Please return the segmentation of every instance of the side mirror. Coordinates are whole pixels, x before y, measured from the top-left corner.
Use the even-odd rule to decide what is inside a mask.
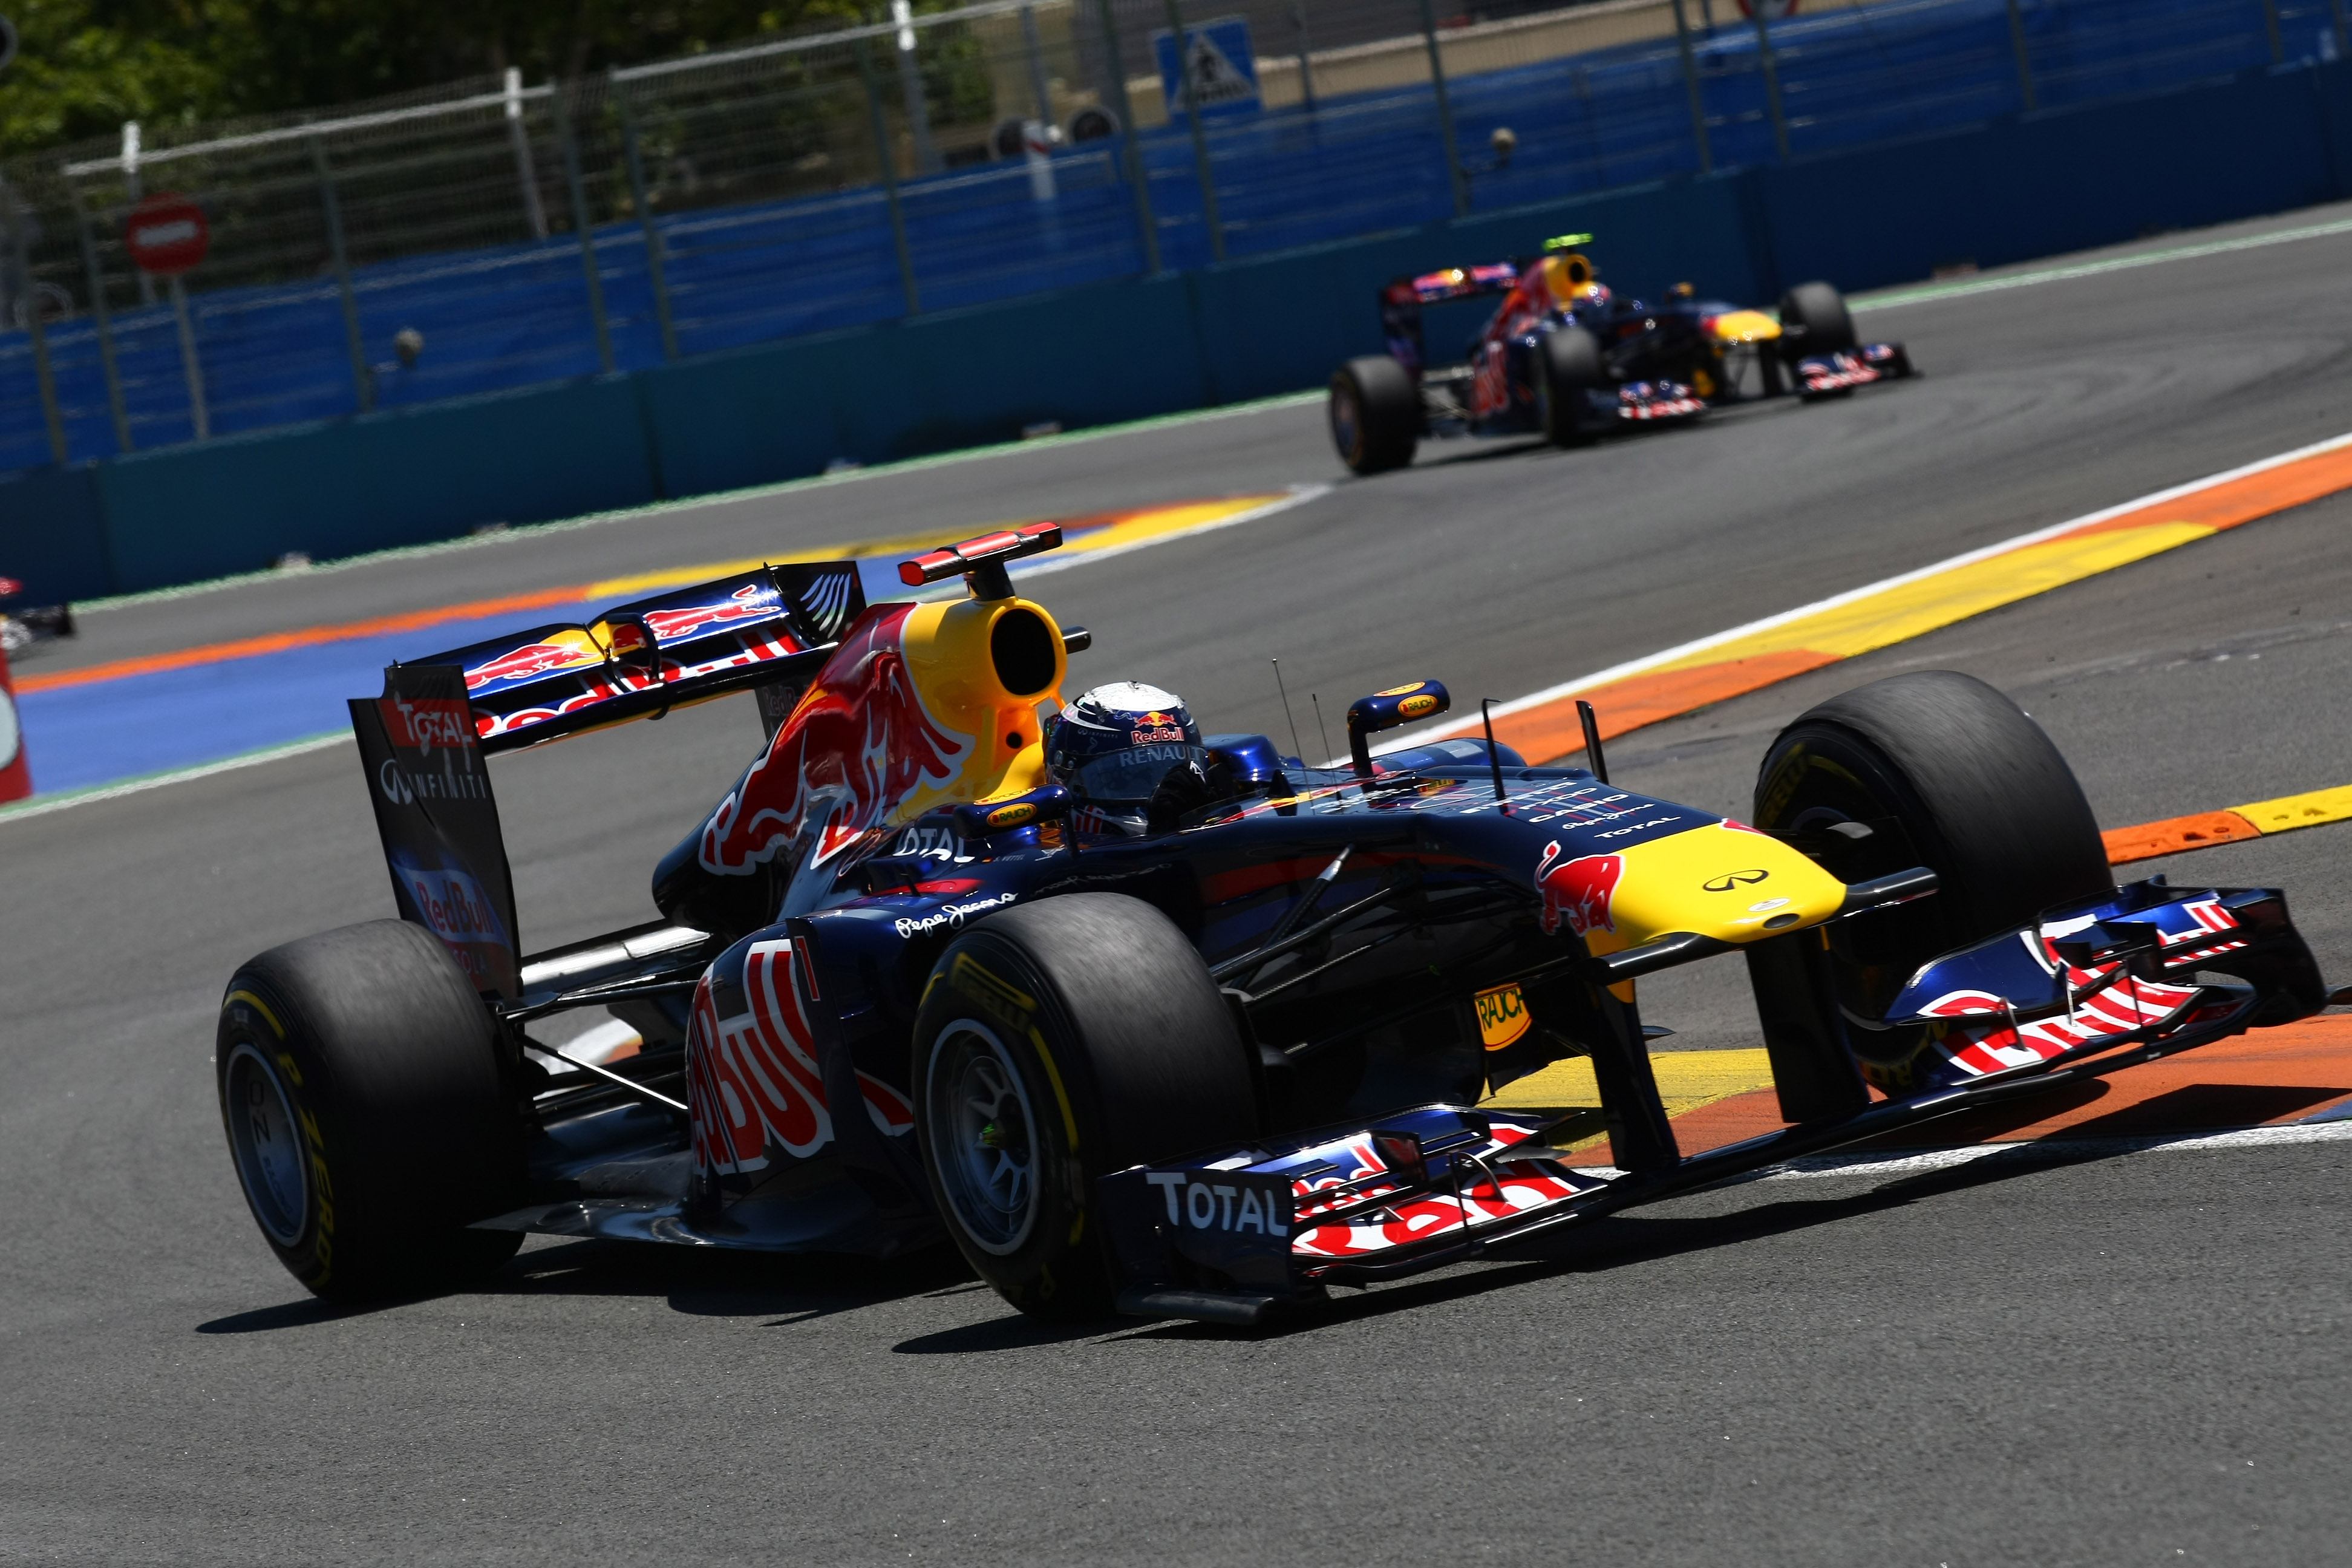
[[[965,839],[979,839],[1068,816],[1074,800],[1066,788],[1056,784],[1041,787],[1008,800],[958,806],[952,815],[957,835]]]
[[[1367,741],[1370,735],[1449,710],[1451,696],[1440,682],[1422,681],[1374,693],[1353,703],[1346,713],[1351,757],[1359,779],[1369,779],[1373,773]]]

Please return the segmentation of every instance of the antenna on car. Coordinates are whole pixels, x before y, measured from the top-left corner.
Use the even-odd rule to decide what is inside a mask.
[[[1286,689],[1279,670],[1279,658],[1270,658],[1277,682],[1277,688],[1286,713],[1286,718],[1292,731],[1294,742],[1294,755],[1299,756],[1303,762],[1304,749],[1297,731],[1294,715],[1288,705]]]
[[[1610,783],[1594,707],[1589,701],[1579,699],[1576,703],[1590,770],[1597,780],[1605,784]]]
[[[971,597],[980,600],[1000,600],[1014,596],[1007,568],[1012,561],[1058,547],[1063,542],[1060,523],[1048,521],[1027,524],[942,547],[901,563],[898,568],[900,582],[918,588],[956,574],[964,574]]]
[[[1318,732],[1325,753],[1328,757],[1331,755],[1327,729],[1321,717],[1319,707],[1319,695],[1310,691],[1310,701],[1313,706],[1318,726]]]
[[[1491,709],[1496,700],[1490,698],[1482,699],[1481,708],[1495,796],[1498,803],[1507,799],[1499,760],[1491,716]]]

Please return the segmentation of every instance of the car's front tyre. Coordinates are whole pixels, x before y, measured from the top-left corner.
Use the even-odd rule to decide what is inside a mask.
[[[2028,924],[2051,906],[2106,892],[2115,885],[2096,820],[2070,767],[2040,726],[1995,688],[1958,671],[1905,673],[1859,688],[1811,708],[1780,733],[1760,766],[1753,805],[1756,826],[1796,834],[1834,875],[1850,883],[1925,864],[1939,875],[1933,897],[1842,921],[1830,937],[1853,1044],[1874,1080],[1897,1088],[1923,1043],[1918,1031],[1869,1029],[1919,966],[1932,957]]]
[[[919,1144],[933,1196],[947,1230],[971,1266],[1010,1303],[1033,1316],[1061,1321],[1110,1312],[1117,1285],[1094,1194],[1101,1175],[1203,1147],[1247,1142],[1259,1127],[1254,1079],[1234,1020],[1191,942],[1158,909],[1124,895],[1088,893],[1055,897],[989,916],[949,945],[931,972],[914,1029],[912,1068]]]
[[[1543,434],[1548,440],[1560,447],[1581,445],[1605,430],[1612,420],[1594,406],[1593,395],[1612,387],[1597,338],[1583,328],[1563,326],[1544,334],[1536,341],[1534,364],[1538,409]]]
[[[448,1288],[498,1267],[519,1248],[520,1234],[467,1230],[467,1224],[521,1202],[520,1129],[488,1010],[437,939],[410,922],[383,920],[301,938],[248,960],[230,981],[216,1026],[215,1082],[233,1163],[254,1218],[281,1265],[315,1294],[341,1300],[388,1298]]]
[[[1361,476],[1405,467],[1412,463],[1422,428],[1421,392],[1403,363],[1390,354],[1358,357],[1348,362],[1331,377],[1326,411],[1336,450],[1350,470]]]

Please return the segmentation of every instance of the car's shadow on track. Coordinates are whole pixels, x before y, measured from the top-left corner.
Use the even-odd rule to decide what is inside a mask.
[[[441,1295],[521,1299],[560,1297],[660,1298],[670,1310],[686,1315],[763,1319],[762,1327],[785,1327],[914,1296],[953,1296],[984,1289],[953,1248],[945,1244],[887,1261],[836,1255],[785,1255],[716,1249],[704,1250],[611,1240],[580,1240],[527,1249],[487,1279],[453,1291],[350,1305],[309,1298],[211,1320],[194,1330],[204,1334],[241,1334],[305,1327],[408,1305]]]
[[[2018,1145],[2016,1152],[1889,1181],[1844,1196],[1767,1202],[1717,1215],[1621,1215],[1573,1228],[1528,1250],[1419,1280],[1339,1297],[1252,1330],[1182,1321],[1045,1323],[1001,1308],[985,1319],[902,1341],[892,1348],[900,1354],[983,1354],[1090,1339],[1103,1344],[1177,1340],[1281,1340],[1574,1274],[1595,1273],[1761,1240],[1901,1208],[1928,1197],[1989,1187],[2032,1173],[2102,1162],[2126,1151],[2087,1150],[2076,1143],[2063,1152]],[[525,1250],[488,1279],[452,1294],[523,1299],[554,1297],[660,1298],[670,1310],[695,1316],[761,1319],[760,1327],[782,1329],[919,1296],[943,1300],[987,1291],[952,1247],[943,1244],[895,1259],[693,1249],[612,1240],[577,1240]],[[309,1327],[429,1300],[423,1296],[374,1303],[347,1304],[304,1299],[211,1320],[194,1330],[204,1334],[244,1334]]]

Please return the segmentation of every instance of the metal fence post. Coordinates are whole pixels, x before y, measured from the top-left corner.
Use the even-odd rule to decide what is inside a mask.
[[[937,174],[942,166],[930,130],[926,92],[916,55],[918,37],[912,20],[911,0],[893,0],[892,7],[901,89],[912,142],[917,174]]]
[[[868,107],[870,123],[880,170],[908,316],[920,314],[919,293],[895,170],[895,163],[879,92],[871,63],[869,39],[860,37],[856,46],[860,73]]]
[[[2262,0],[2268,43],[2272,62],[2274,66],[2283,63],[2284,54],[2279,14],[2276,0]]]
[[[69,176],[66,184],[74,212],[87,273],[100,356],[118,450],[125,453],[134,450],[116,354],[104,279],[85,202],[78,186]]]
[[[1297,37],[1303,107],[1309,115],[1317,114],[1318,107],[1312,77],[1311,45],[1306,13],[1305,0],[1292,0],[1291,17]]]
[[[2021,96],[2023,109],[2030,113],[2037,108],[2036,94],[2032,73],[2028,40],[2022,20],[2020,0],[2007,0],[2007,10]]]
[[[1150,198],[1148,176],[1126,87],[1125,72],[1111,0],[1097,0],[1108,68],[1108,79],[1127,174],[1135,195],[1136,212],[1147,276],[1162,270],[1156,222]]]
[[[647,270],[665,360],[675,361],[678,356],[669,294],[666,279],[663,238],[653,216],[642,166],[639,135],[632,102],[624,83],[615,76],[610,79],[610,89],[619,109],[632,200],[638,216],[646,248]]]
[[[1179,66],[1180,96],[1190,131],[1198,182],[1202,194],[1204,217],[1213,261],[1221,263],[1226,259],[1224,237],[1213,184],[1213,171],[1202,117],[1194,100],[1192,65],[1178,0],[1165,0],[1165,10]],[[1171,104],[1171,118],[1177,106]]]
[[[61,467],[68,460],[65,432],[47,351],[39,296],[32,278],[23,212],[13,186],[0,179],[0,223],[5,221],[13,267],[13,287],[4,292],[12,308],[23,311],[32,348],[37,384],[52,460]]]
[[[142,195],[140,170],[142,145],[141,123],[134,120],[122,122],[120,158],[129,201],[135,205]],[[133,268],[142,304],[152,305],[156,301],[152,276],[142,268]]]
[[[1455,216],[1467,215],[1471,205],[1468,182],[1459,158],[1455,132],[1431,0],[1420,0],[1421,19],[1428,55],[1444,151],[1449,174]]]
[[[310,148],[321,197],[323,215],[330,242],[331,256],[337,280],[358,410],[363,414],[372,410],[374,403],[373,376],[368,366],[359,319],[338,195],[321,140],[314,135],[310,140]]]
[[[1700,173],[1706,174],[1712,170],[1711,144],[1706,128],[1702,90],[1696,69],[1683,0],[1673,0],[1673,10],[1682,68],[1685,79]]]
[[[608,374],[615,369],[615,364],[586,200],[578,146],[566,100],[567,88],[558,83],[551,96],[575,231],[580,251],[588,302],[602,370]]]
[[[1770,43],[1763,0],[1753,0],[1750,14],[1759,42],[1760,66],[1766,88],[1769,110],[1774,132],[1777,152],[1782,162],[1790,158],[1790,146],[1773,50]]]
[[[509,67],[504,75],[505,116],[514,155],[528,223],[534,238],[544,241],[548,237],[548,227],[523,116],[522,81],[520,68]]]
[[[198,350],[182,278],[175,274],[168,279],[168,292],[175,320],[190,408],[194,439],[200,441],[210,439],[208,405]]]
[[[1055,123],[1050,90],[1044,65],[1042,47],[1033,5],[1024,5],[1019,11],[1031,87],[1035,104],[1035,117],[1041,124],[1050,127]]]

